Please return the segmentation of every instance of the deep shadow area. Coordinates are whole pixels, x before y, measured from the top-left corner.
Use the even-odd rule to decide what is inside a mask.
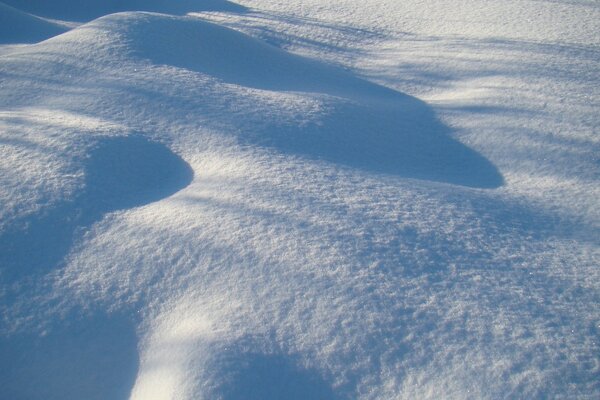
[[[0,397],[4,399],[57,400],[104,400],[108,399],[126,400],[129,396],[137,374],[139,363],[136,333],[132,323],[122,316],[101,314],[91,316],[81,316],[63,321],[56,319],[53,326],[41,333],[24,333],[0,340]]]
[[[58,35],[69,29],[60,25],[37,17],[4,4],[0,1],[0,44],[25,43],[35,43],[53,36]]]
[[[279,400],[283,399],[290,400],[337,400],[341,398],[336,395],[329,384],[315,371],[304,369],[295,364],[291,359],[283,355],[270,355],[249,353],[229,360],[221,366],[222,370],[218,371],[218,379],[224,380],[212,397],[224,400]]]
[[[142,136],[134,135],[133,136],[106,138],[99,142],[91,151],[85,164],[86,180],[85,190],[81,197],[84,206],[98,214],[102,214],[116,210],[136,207],[151,203],[167,197],[187,186],[193,178],[193,172],[190,166],[182,159],[162,144],[148,140]]]
[[[246,11],[245,7],[226,0],[54,0],[50,1],[44,0],[3,0],[4,3],[23,11],[40,16],[57,19],[82,22],[89,21],[107,14],[126,11],[146,11],[182,15],[190,12],[207,11],[240,12]]]
[[[285,153],[320,159],[375,172],[478,188],[496,188],[503,184],[503,179],[496,167],[481,155],[452,138],[452,131],[438,120],[430,106],[418,99],[359,78],[336,67],[292,54],[236,31],[193,18],[167,18],[163,16],[147,14],[139,18],[127,18],[127,39],[134,54],[153,63],[169,65],[205,74],[226,82],[246,87],[279,92],[301,92],[311,96],[325,97],[329,107],[319,124],[301,124],[272,118],[267,126],[258,132],[241,126],[239,141],[274,148]]]
[[[141,206],[168,197],[188,185],[193,177],[193,171],[187,163],[162,144],[150,141],[142,136],[133,135],[125,137],[112,137],[100,139],[90,151],[83,163],[85,175],[85,185],[82,191],[73,199],[17,221],[0,234],[0,276],[4,281],[12,282],[37,271],[44,273],[58,266],[69,251],[76,237],[109,212]]]

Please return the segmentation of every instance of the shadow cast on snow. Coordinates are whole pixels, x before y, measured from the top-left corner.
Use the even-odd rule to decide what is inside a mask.
[[[102,400],[107,399],[124,400],[128,398],[139,368],[139,360],[137,350],[137,339],[134,326],[127,318],[101,313],[92,316],[70,318],[66,321],[57,321],[41,334],[28,332],[0,339],[0,391],[4,399],[87,400]]]
[[[167,197],[188,185],[193,177],[193,171],[188,164],[162,144],[152,142],[141,136],[133,136],[103,138],[93,147],[84,161],[85,185],[82,191],[76,195],[74,199],[18,221],[0,233],[0,277],[5,281],[12,282],[36,273],[45,273],[58,266],[69,251],[76,237],[106,214],[114,211],[138,207]]]
[[[334,392],[330,384],[323,379],[317,371],[302,368],[289,357],[277,354],[244,353],[229,359],[218,367],[216,372],[221,384],[216,388],[215,393],[211,393],[211,397],[226,400],[303,400],[307,399],[320,400],[341,400],[340,396]]]

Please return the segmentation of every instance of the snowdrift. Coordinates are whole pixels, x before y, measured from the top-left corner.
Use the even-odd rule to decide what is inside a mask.
[[[294,20],[274,11],[259,12],[225,1],[7,1],[0,3],[1,43],[37,43],[7,48],[0,58],[0,318],[0,394],[13,399],[308,399],[472,398],[580,396],[592,397],[599,392],[597,378],[597,242],[593,217],[583,223],[516,189],[490,158],[496,153],[475,151],[429,104],[413,96],[374,83],[347,69],[295,54],[246,33],[260,28],[269,36],[299,20],[330,33],[343,25],[306,18]],[[339,17],[347,5],[369,22],[358,2],[347,1],[320,6]],[[338,38],[317,32],[326,53]],[[484,90],[501,94],[508,81],[492,82]],[[272,42],[281,44],[300,33],[291,29]],[[496,143],[486,135],[475,144],[487,150]],[[47,18],[82,23],[63,34],[65,24]],[[416,38],[413,50],[435,40]],[[276,8],[276,4],[264,0],[255,4]],[[472,131],[486,128],[478,119]],[[314,49],[321,42],[307,36]]]
[[[122,14],[103,18],[83,29],[96,29],[118,37],[126,43],[129,54],[159,65],[167,65],[195,72],[235,85],[274,92],[300,92],[313,97],[326,97],[332,111],[315,126],[306,127],[273,125],[260,132],[244,132],[236,139],[254,145],[271,146],[283,152],[317,158],[378,172],[476,187],[493,188],[502,185],[502,177],[494,166],[482,156],[451,138],[451,131],[437,120],[432,110],[424,103],[413,97],[364,81],[336,68],[291,54],[235,31],[191,18],[176,18],[150,14]]]

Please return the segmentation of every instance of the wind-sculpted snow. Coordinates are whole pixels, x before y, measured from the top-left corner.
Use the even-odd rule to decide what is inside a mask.
[[[598,147],[587,127],[595,124],[596,78],[588,71],[599,52],[591,48],[530,46],[518,51],[497,39],[445,37],[457,27],[453,5],[434,2],[455,19],[440,19],[441,28],[419,14],[423,2],[337,0],[329,3],[311,0],[289,3],[266,0],[244,1],[245,9],[223,1],[79,2],[9,1],[23,15],[84,22],[113,11],[143,10],[103,16],[36,44],[8,38],[0,51],[0,397],[20,399],[346,399],[599,397],[599,296],[597,186],[590,155]],[[577,72],[586,85],[565,78],[578,54],[586,56]],[[567,96],[573,106],[561,106],[559,96]],[[491,25],[487,18],[468,27]],[[513,103],[529,106],[518,111],[508,106]],[[488,7],[508,11],[503,2]]]

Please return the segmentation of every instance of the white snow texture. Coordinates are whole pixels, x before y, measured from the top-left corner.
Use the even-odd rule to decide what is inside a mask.
[[[297,0],[172,0],[0,0],[0,398],[17,400],[174,399],[271,400],[578,398],[600,399],[600,46],[600,3],[592,0],[428,0]]]

